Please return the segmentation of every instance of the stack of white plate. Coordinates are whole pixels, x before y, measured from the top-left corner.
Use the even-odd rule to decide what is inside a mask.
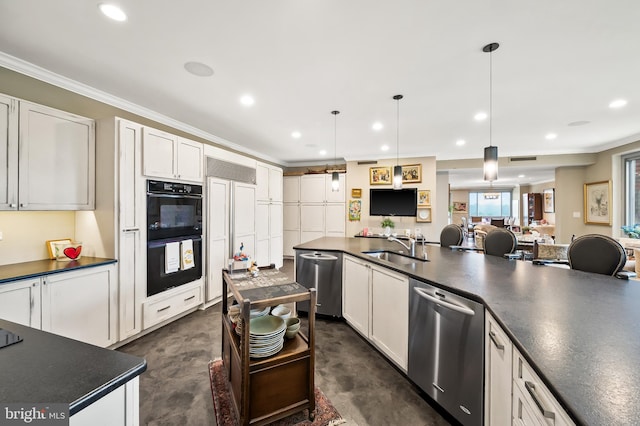
[[[283,348],[284,342],[284,335],[286,331],[286,325],[283,319],[269,315],[258,317],[250,320],[250,343],[249,348],[250,356],[254,358],[259,358],[268,357],[276,354]]]
[[[269,314],[271,306],[270,308],[269,306],[262,309],[252,309],[250,312],[250,317],[251,319],[264,316],[268,314]]]

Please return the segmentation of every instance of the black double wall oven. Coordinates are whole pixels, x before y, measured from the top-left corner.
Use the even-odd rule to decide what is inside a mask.
[[[198,279],[202,276],[202,185],[197,185],[147,180],[147,297]],[[194,266],[189,268],[181,266],[169,265],[174,259],[167,259],[168,247],[172,249],[176,247],[193,247],[192,253]],[[175,253],[171,252],[168,256],[172,257]],[[180,256],[185,256],[181,251]]]

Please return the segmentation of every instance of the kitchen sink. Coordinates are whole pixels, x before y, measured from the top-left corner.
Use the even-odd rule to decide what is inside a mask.
[[[421,262],[428,261],[425,259],[405,255],[394,252],[388,251],[371,251],[362,253],[374,258],[385,261],[395,264],[400,265],[412,265]]]

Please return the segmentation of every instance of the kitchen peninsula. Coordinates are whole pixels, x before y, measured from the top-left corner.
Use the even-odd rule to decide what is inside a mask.
[[[409,265],[393,264],[362,253],[377,250],[397,251],[398,245],[382,239],[325,237],[299,245],[294,248],[305,250],[338,251],[414,279],[431,284],[482,304],[506,333],[515,348],[532,367],[576,424],[637,424],[640,420],[640,368],[640,330],[637,326],[640,321],[640,288],[635,281],[626,281],[607,276],[545,266],[539,266],[526,262],[473,253],[456,251],[431,245],[426,246],[428,261],[413,262]],[[346,280],[342,283],[345,288],[354,284]],[[417,251],[417,256],[421,255],[421,246]]]

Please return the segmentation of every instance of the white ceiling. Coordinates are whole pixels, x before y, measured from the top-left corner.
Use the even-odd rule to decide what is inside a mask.
[[[508,0],[470,0],[448,1],[422,0],[367,1],[363,0],[181,0],[116,0],[129,17],[123,24],[105,18],[97,8],[98,0],[0,0],[0,51],[187,124],[286,166],[334,161],[334,109],[342,111],[337,118],[337,158],[364,160],[396,157],[396,103],[391,96],[401,93],[399,157],[434,156],[439,160],[479,158],[489,141],[489,121],[474,122],[474,113],[489,110],[489,54],[481,52],[484,45],[496,41],[502,46],[493,54],[493,144],[499,146],[500,157],[594,152],[640,139],[640,3],[636,0],[544,0],[523,2]],[[188,61],[204,62],[215,70],[212,77],[197,77],[186,72],[183,66]],[[553,167],[531,169],[522,167],[512,173],[536,173],[536,181],[553,180]],[[452,187],[459,186],[467,172],[459,170],[451,173]],[[239,98],[249,92],[256,100],[251,108],[240,105]],[[614,110],[607,105],[619,97],[629,101],[625,108]],[[514,183],[506,178],[512,172],[502,172],[498,184]],[[383,131],[372,131],[375,120],[384,124]],[[549,142],[544,135],[557,132],[558,138]],[[585,126],[568,126],[576,121],[589,121]],[[301,131],[301,139],[292,139],[292,131]],[[458,138],[467,141],[463,147],[455,145]],[[389,152],[380,151],[382,144],[390,145]]]

